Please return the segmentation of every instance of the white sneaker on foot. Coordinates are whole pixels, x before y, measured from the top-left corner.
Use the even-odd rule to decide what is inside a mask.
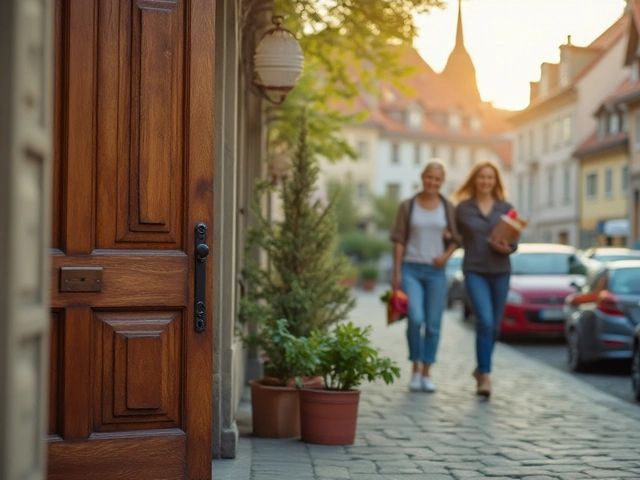
[[[412,374],[411,379],[409,386],[410,391],[421,391],[422,389],[422,384],[421,382],[422,378],[420,373],[418,372]]]
[[[429,393],[434,392],[436,388],[435,385],[429,377],[422,377],[421,380],[422,390]]]

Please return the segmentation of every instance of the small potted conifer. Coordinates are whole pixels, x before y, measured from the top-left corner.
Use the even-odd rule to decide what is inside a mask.
[[[265,359],[264,378],[251,382],[254,435],[279,438],[299,436],[298,391],[293,384],[293,379],[298,373],[297,354],[287,353],[287,348],[309,347],[303,343],[297,345],[293,339],[308,337],[312,330],[324,332],[333,324],[345,318],[356,304],[349,287],[340,283],[350,265],[349,259],[343,254],[335,252],[337,225],[333,202],[323,203],[315,193],[320,168],[307,147],[306,121],[303,115],[298,143],[289,174],[280,188],[281,221],[267,217],[262,207],[264,198],[278,188],[265,179],[256,185],[253,208],[254,226],[248,230],[245,248],[245,263],[242,273],[247,289],[240,303],[240,335],[247,345],[261,350]],[[266,254],[266,262],[258,260],[253,254],[257,249]],[[265,400],[266,396],[282,398],[289,397],[284,406],[276,400]],[[275,425],[274,418],[290,424]],[[278,395],[286,390],[287,395]]]

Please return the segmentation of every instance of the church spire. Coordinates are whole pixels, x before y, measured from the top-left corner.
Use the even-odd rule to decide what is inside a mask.
[[[458,12],[456,38],[456,43],[442,72],[442,76],[449,81],[452,86],[459,92],[461,98],[467,105],[476,105],[481,100],[477,85],[475,68],[472,60],[464,44],[464,39],[461,9],[462,5],[462,0],[458,0]]]
[[[464,38],[462,20],[461,10],[462,8],[462,0],[458,0],[458,7],[459,5],[458,12],[457,26],[456,37],[456,47],[463,47],[464,43]]]

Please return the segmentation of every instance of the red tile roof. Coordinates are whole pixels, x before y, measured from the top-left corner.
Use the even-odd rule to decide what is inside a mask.
[[[590,154],[601,152],[621,146],[625,146],[628,140],[628,133],[623,131],[613,135],[605,135],[599,138],[596,132],[595,132],[580,145],[573,155],[579,158],[584,157]]]

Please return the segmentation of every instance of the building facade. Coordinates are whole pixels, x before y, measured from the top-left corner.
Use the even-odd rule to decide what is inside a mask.
[[[580,228],[579,243],[581,247],[614,245],[619,246],[626,246],[629,233],[628,217],[629,175],[628,126],[626,108],[616,99],[629,88],[630,80],[625,80],[612,96],[604,102],[595,113],[598,125],[596,131],[573,153],[579,164],[579,208]]]
[[[560,63],[542,63],[540,80],[531,84],[531,100],[528,107],[512,116],[510,120],[514,126],[515,141],[514,146],[513,181],[516,192],[516,205],[530,221],[529,226],[523,234],[523,241],[557,242],[576,246],[580,246],[579,196],[579,164],[573,153],[593,132],[596,126],[596,120],[593,114],[599,106],[620,84],[627,74],[623,62],[629,17],[625,14],[588,46],[580,47],[573,45],[569,36],[566,44],[560,46]]]
[[[510,112],[494,108],[480,99],[473,62],[464,45],[462,12],[459,7],[455,45],[443,73],[436,73],[413,48],[397,49],[400,65],[411,68],[412,73],[402,80],[402,89],[391,81],[381,81],[379,97],[372,99],[370,95],[361,95],[355,103],[357,113],[366,112],[367,121],[344,128],[344,134],[360,157],[356,162],[342,161],[336,163],[322,162],[323,182],[333,179],[342,179],[350,175],[355,183],[358,202],[365,217],[371,212],[370,195],[387,196],[400,200],[417,193],[422,187],[420,174],[429,160],[437,158],[443,161],[447,168],[447,176],[442,192],[447,195],[451,194],[464,179],[474,163],[481,160],[493,160],[502,166],[508,189],[513,190],[511,179],[511,152],[512,138],[506,118]]]

